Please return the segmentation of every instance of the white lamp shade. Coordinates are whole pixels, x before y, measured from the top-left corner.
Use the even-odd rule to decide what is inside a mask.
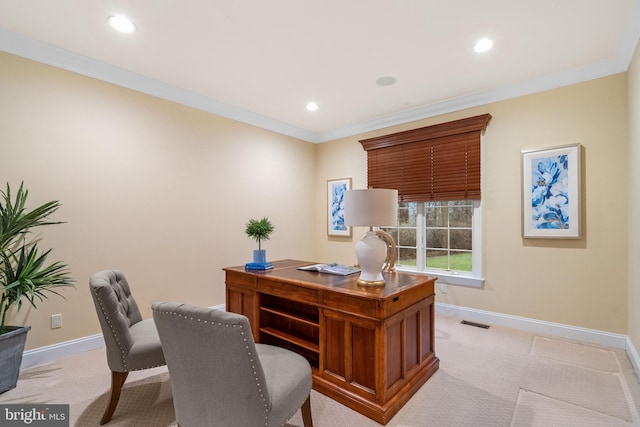
[[[376,226],[397,226],[398,191],[393,189],[360,189],[346,191],[344,198],[344,223],[348,226],[365,226],[369,227]]]

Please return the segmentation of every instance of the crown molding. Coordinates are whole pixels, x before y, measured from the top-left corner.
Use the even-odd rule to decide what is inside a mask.
[[[162,82],[97,60],[48,44],[0,28],[0,50],[32,60],[140,92],[201,110],[296,138],[315,143],[316,136],[314,133],[229,104],[224,103]]]
[[[325,132],[313,132],[228,104],[98,61],[0,28],[0,50],[29,59],[117,85],[251,125],[313,143],[321,143],[377,130],[522,96],[607,76],[627,71],[630,62],[640,39],[640,1],[636,1],[625,35],[616,57],[582,67],[574,68],[494,89],[441,101]]]
[[[600,78],[626,71],[629,63],[616,58],[585,66],[571,69],[495,89],[459,97],[393,114],[358,124],[330,131],[317,134],[317,142],[320,143],[402,124],[479,106],[502,101],[514,98]]]

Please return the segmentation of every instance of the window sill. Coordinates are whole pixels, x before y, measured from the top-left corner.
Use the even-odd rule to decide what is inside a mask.
[[[414,269],[404,267],[396,267],[397,271],[434,276],[438,277],[436,283],[444,283],[452,285],[457,285],[478,288],[482,288],[484,283],[484,278],[479,278],[468,275],[465,275],[442,271],[417,271]]]

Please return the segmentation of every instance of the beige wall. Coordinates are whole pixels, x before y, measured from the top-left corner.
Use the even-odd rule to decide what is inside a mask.
[[[56,218],[68,223],[42,231],[45,245],[54,248],[53,257],[69,263],[78,289],[63,291],[67,299],[54,298],[42,304],[38,311],[24,310],[12,317],[12,323],[32,325],[26,348],[36,348],[100,332],[86,284],[91,273],[107,267],[125,270],[146,318],[151,302],[167,299],[210,305],[224,303],[223,267],[248,262],[255,244],[243,234],[247,218],[269,215],[277,229],[266,245],[270,259],[295,258],[355,263],[354,246],[365,230],[355,228],[353,238],[328,238],[326,234],[326,180],[352,176],[354,188],[366,188],[366,154],[357,140],[485,113],[494,116],[483,139],[484,289],[453,286],[436,301],[560,323],[631,335],[637,348],[640,343],[640,318],[634,312],[640,301],[640,273],[632,266],[640,251],[636,243],[627,246],[627,229],[633,237],[640,234],[632,220],[640,210],[637,200],[627,202],[627,194],[635,195],[640,187],[639,173],[628,174],[628,157],[633,165],[640,161],[638,125],[627,117],[638,117],[639,91],[638,54],[628,77],[631,109],[627,115],[627,73],[317,145],[301,141],[0,52],[0,172],[0,183],[25,181],[33,204],[57,198],[63,205]],[[585,237],[577,241],[524,241],[520,236],[520,151],[574,143],[583,144]],[[63,313],[63,329],[49,330],[49,316],[55,313]]]
[[[116,268],[124,270],[145,318],[149,316],[152,302],[165,299],[208,305],[225,303],[223,267],[250,262],[255,243],[243,234],[247,219],[268,216],[277,228],[265,246],[269,258],[313,258],[313,224],[309,221],[314,211],[315,145],[31,61],[0,52],[0,185],[10,182],[15,189],[24,180],[33,204],[58,199],[63,205],[55,217],[68,223],[42,230],[44,247],[53,247],[52,258],[69,263],[78,288],[63,290],[66,300],[55,297],[41,304],[37,311],[25,308],[10,319],[12,324],[31,324],[27,350],[90,335],[100,332],[88,287],[88,277],[97,270]],[[63,313],[63,329],[50,330],[49,318],[54,313]]]
[[[629,204],[629,231],[628,235],[629,245],[628,270],[629,271],[628,308],[629,317],[628,322],[628,334],[636,349],[640,349],[640,227],[640,167],[640,110],[640,49],[637,47],[628,74],[629,98],[629,159],[628,163],[629,177],[629,190],[628,194]]]
[[[627,96],[626,73],[609,77],[377,131],[320,145],[318,151],[317,204],[326,206],[326,179],[353,176],[354,188],[366,188],[366,154],[357,140],[489,112],[492,118],[482,142],[482,202],[484,229],[484,275],[486,279],[483,290],[449,285],[448,294],[437,295],[437,301],[473,308],[623,334],[627,332]],[[576,143],[583,144],[584,166],[583,208],[585,237],[580,240],[522,240],[521,235],[521,151]],[[325,229],[319,229],[316,238],[318,260],[355,263],[354,246],[365,230],[356,228],[353,239],[327,239]],[[326,214],[318,208],[318,223],[326,223]]]

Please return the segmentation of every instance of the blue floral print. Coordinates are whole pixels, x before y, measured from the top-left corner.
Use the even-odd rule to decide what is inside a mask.
[[[532,160],[532,186],[531,190],[532,210],[532,225],[538,229],[569,229],[568,170],[569,166],[568,155],[564,155]]]

